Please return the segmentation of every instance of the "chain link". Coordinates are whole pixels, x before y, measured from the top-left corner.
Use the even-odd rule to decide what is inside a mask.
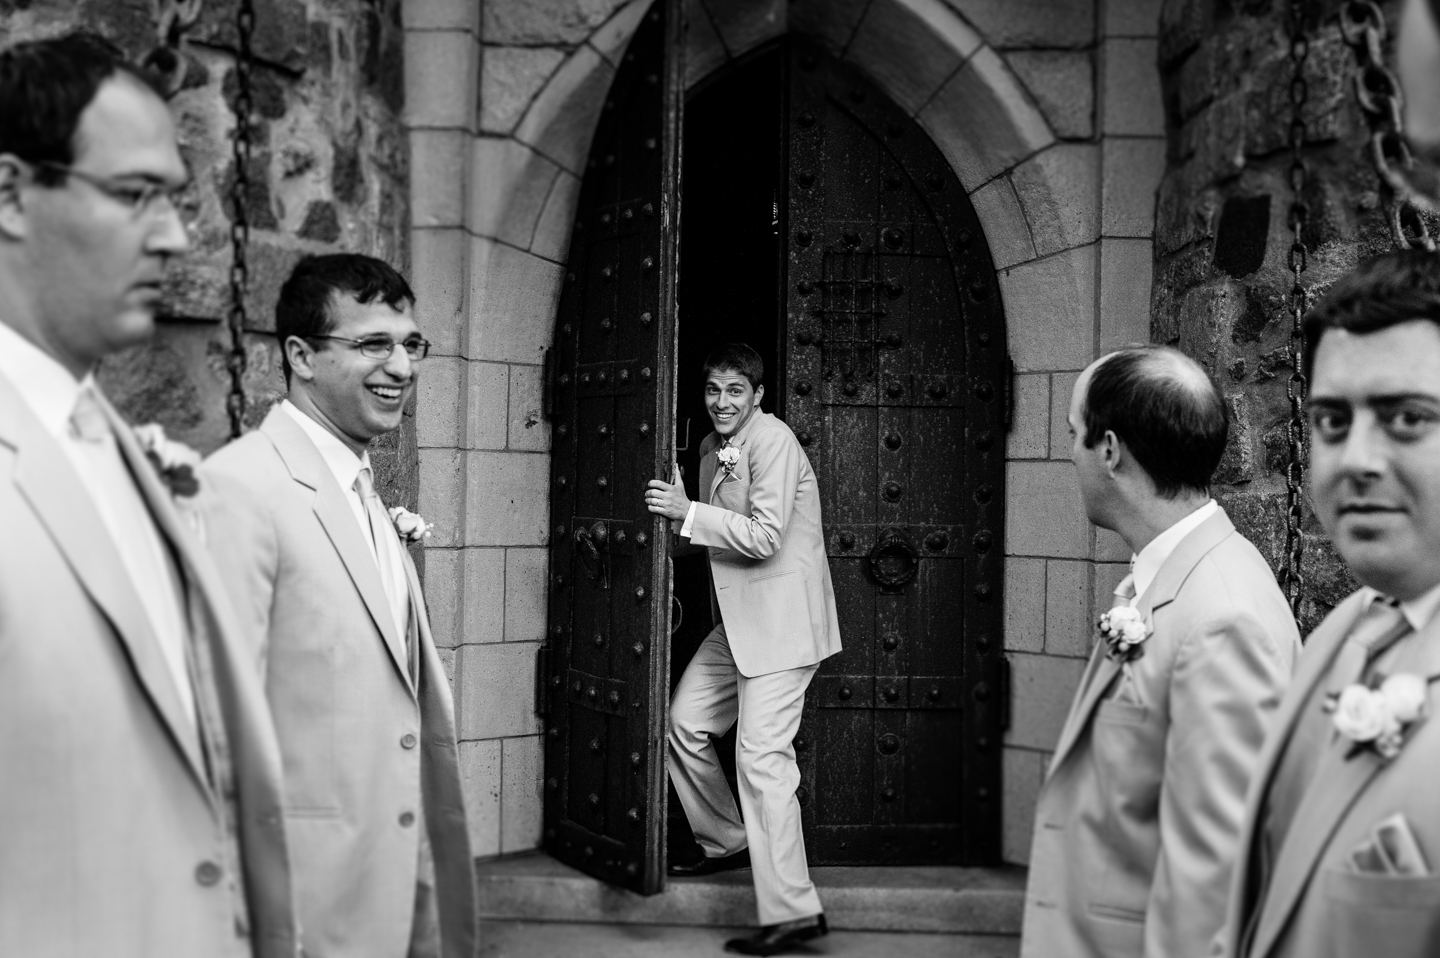
[[[1291,325],[1289,347],[1291,372],[1286,385],[1290,414],[1286,428],[1288,455],[1286,470],[1286,530],[1282,586],[1293,613],[1299,618],[1304,582],[1302,567],[1303,538],[1301,532],[1306,430],[1303,405],[1307,389],[1302,363],[1304,347],[1302,322],[1308,298],[1301,277],[1308,267],[1308,251],[1303,237],[1310,213],[1306,195],[1308,168],[1304,154],[1306,143],[1305,106],[1309,98],[1305,67],[1309,52],[1309,40],[1305,33],[1306,0],[1290,0],[1286,25],[1289,44],[1288,54],[1292,71],[1289,93],[1291,111],[1289,134],[1290,160],[1287,176],[1291,199],[1287,222],[1292,235],[1288,258],[1292,281],[1289,306]]]
[[[1353,80],[1355,98],[1371,132],[1367,153],[1378,178],[1381,203],[1392,240],[1398,248],[1419,248],[1434,252],[1435,243],[1416,203],[1416,196],[1406,177],[1414,165],[1411,151],[1403,136],[1400,85],[1394,74],[1384,65],[1383,46],[1387,31],[1383,15],[1373,0],[1349,0],[1340,11],[1341,34],[1355,55],[1357,67]]]
[[[230,423],[231,438],[237,438],[243,434],[246,403],[244,380],[247,363],[245,336],[247,324],[246,297],[249,281],[247,255],[250,228],[247,206],[250,184],[252,92],[251,71],[253,63],[252,40],[255,22],[253,0],[239,0],[237,14],[238,54],[235,66],[236,88],[234,107],[235,125],[232,141],[234,176],[230,191],[232,260],[229,275],[231,305],[228,317],[231,346],[225,362],[231,383],[226,405]]]

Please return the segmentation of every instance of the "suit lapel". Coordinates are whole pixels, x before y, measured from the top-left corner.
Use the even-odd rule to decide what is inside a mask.
[[[1252,956],[1264,956],[1283,930],[1340,822],[1372,778],[1388,764],[1369,748],[1352,753],[1351,744],[1337,738],[1327,748],[1295,814],[1277,856],[1266,899],[1268,903],[1255,936]],[[1346,625],[1327,636],[1328,645],[1316,649],[1318,662],[1297,679],[1298,692],[1288,704],[1269,740],[1277,744],[1288,742],[1306,707],[1315,707],[1314,690],[1329,674],[1337,655],[1366,605],[1358,601],[1352,613],[1343,620]],[[1427,678],[1440,677],[1440,621],[1433,620],[1418,634],[1414,645]],[[1269,788],[1282,750],[1276,747],[1262,767],[1263,781],[1257,784],[1257,794],[1263,796]]]
[[[1153,629],[1153,610],[1171,602],[1197,563],[1234,530],[1223,510],[1219,510],[1185,537],[1166,560],[1136,607],[1148,625]],[[1105,654],[1103,643],[1097,642],[1081,683],[1076,702],[1067,719],[1050,765],[1051,773],[1058,769],[1079,738],[1112,682],[1121,673],[1121,666]]]
[[[0,376],[0,441],[12,441],[18,451],[14,482],[42,522],[84,589],[109,621],[124,648],[140,684],[180,750],[202,790],[209,791],[194,721],[187,717],[143,605],[99,513],[64,452],[33,415],[7,381]],[[122,443],[129,438],[127,429],[116,429]]]
[[[271,439],[294,479],[314,492],[313,510],[336,550],[369,612],[406,687],[413,693],[402,637],[397,634],[376,562],[356,521],[353,511],[319,452],[301,428],[290,419],[290,414],[277,406],[266,418],[260,429]]]

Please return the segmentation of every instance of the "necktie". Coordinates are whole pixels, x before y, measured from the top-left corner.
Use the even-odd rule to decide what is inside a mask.
[[[1114,600],[1111,609],[1132,605],[1136,596],[1134,573],[1128,573],[1114,589]]]
[[[108,421],[93,390],[87,385],[81,389],[70,419],[71,433],[79,442],[83,458],[89,465],[88,474],[80,477],[87,486],[118,551],[148,619],[186,715],[193,722],[195,718],[195,701],[187,663],[187,631],[183,614],[179,574],[133,478],[124,461]]]
[[[388,515],[374,487],[371,470],[367,467],[360,470],[354,485],[364,505],[371,531],[380,575],[398,635],[408,646],[409,596],[402,562],[398,553],[399,543]]]

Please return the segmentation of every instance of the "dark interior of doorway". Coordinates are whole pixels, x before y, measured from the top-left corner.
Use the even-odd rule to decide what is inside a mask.
[[[683,149],[681,240],[678,319],[677,444],[688,447],[677,454],[690,498],[698,497],[698,445],[711,429],[703,400],[702,362],[712,349],[727,342],[746,342],[759,352],[766,366],[763,410],[782,416],[783,372],[779,367],[783,276],[784,194],[784,54],[776,45],[731,66],[691,94],[686,103]],[[712,625],[706,557],[694,553],[674,560],[674,593],[685,614],[671,641],[671,691]],[[672,859],[683,860],[694,855],[693,836],[672,787],[669,804],[668,842]],[[721,758],[734,788],[734,729],[717,743]]]

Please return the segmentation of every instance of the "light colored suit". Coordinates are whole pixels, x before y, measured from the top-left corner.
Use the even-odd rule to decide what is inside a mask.
[[[718,467],[719,436],[713,433],[702,442],[700,481],[704,501],[695,504],[690,531],[691,544],[708,547],[718,623],[688,665],[672,699],[669,772],[697,839],[709,857],[728,855],[749,847],[761,926],[817,915],[823,909],[808,873],[796,789],[800,781],[793,746],[807,687],[821,660],[841,650],[838,621],[821,524],[818,487],[814,472],[788,425],[758,410],[731,440],[740,455],[732,474]],[[743,822],[720,765],[713,739],[738,722],[737,765]]]
[[[815,664],[841,650],[839,623],[821,523],[818,485],[812,467],[788,426],[773,415],[758,410],[732,443],[741,453],[732,474],[719,467],[715,453],[722,443],[717,433],[710,433],[700,446],[700,485],[703,501],[696,504],[690,542],[708,548],[718,618],[724,621],[737,668],[748,677]]]
[[[1268,566],[1253,545],[1237,533],[1222,510],[1205,520],[1179,543],[1135,606],[1153,630],[1127,677],[1098,641],[1077,693],[1038,800],[1023,929],[1022,957],[1184,958],[1206,953],[1223,920],[1230,875],[1238,844],[1245,793],[1266,731],[1290,677],[1300,646],[1296,625]]]
[[[178,569],[189,634],[202,651],[190,664],[194,676],[206,660],[215,696],[201,696],[200,718],[186,714],[137,592],[87,490],[65,454],[7,380],[0,375],[0,668],[0,955],[30,958],[177,958],[254,955],[275,958],[295,955],[297,943],[282,823],[280,755],[262,689],[214,570],[122,419],[100,400],[126,466]],[[199,733],[222,723],[233,778],[238,844],[227,840],[227,803],[215,786],[214,736]],[[243,883],[236,881],[230,848],[243,855]],[[248,938],[237,935],[237,921],[248,928]]]
[[[233,589],[242,620],[257,643],[284,758],[288,826],[307,958],[436,954],[433,929],[427,942],[423,918],[435,910],[425,899],[434,881],[445,958],[470,958],[476,937],[473,876],[458,769],[452,694],[432,638],[414,565],[404,556],[411,604],[411,657],[390,613],[375,558],[338,484],[309,436],[278,406],[257,431],[231,443],[207,459],[204,474],[218,493],[209,516],[212,548]],[[424,829],[434,856],[433,879],[426,874]]]
[[[1440,741],[1440,617],[1436,617],[1403,645],[1388,672],[1414,672],[1428,679],[1427,716],[1408,735],[1398,756],[1386,762],[1372,748],[1353,749],[1348,740],[1327,732],[1321,740],[1326,744],[1275,858],[1263,904],[1258,901],[1259,859],[1266,799],[1277,790],[1283,758],[1308,710],[1320,709],[1342,646],[1362,611],[1361,590],[1337,607],[1311,635],[1292,687],[1279,712],[1250,791],[1223,944],[1225,955],[1238,955],[1241,935],[1261,907],[1248,955],[1252,958],[1337,958],[1370,955],[1386,958],[1433,958],[1440,950]],[[1350,867],[1349,855],[1368,839],[1372,827],[1395,813],[1403,814],[1430,868],[1430,877],[1400,877],[1360,873]]]

